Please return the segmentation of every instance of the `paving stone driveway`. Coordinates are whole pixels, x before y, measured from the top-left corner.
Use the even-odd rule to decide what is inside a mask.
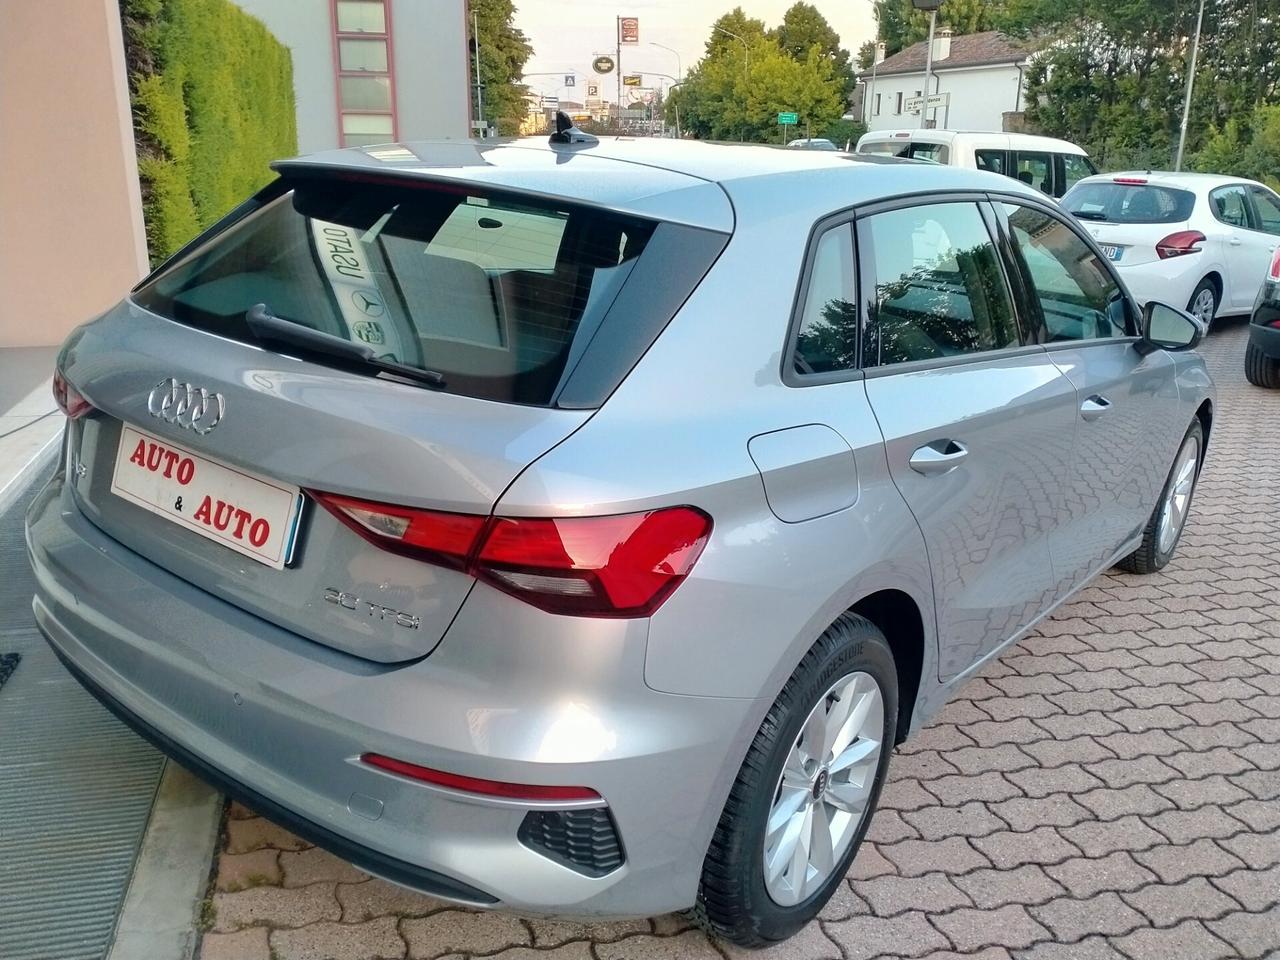
[[[824,916],[791,942],[755,956],[807,960],[953,956],[1152,960],[1280,957],[1280,552],[1280,396],[1252,388],[1243,380],[1244,327],[1232,321],[1203,347],[1221,391],[1208,462],[1177,558],[1163,573],[1145,578],[1110,573],[968,685],[936,722],[899,750],[868,842]],[[678,916],[592,926],[468,912],[371,879],[243,810],[233,809],[225,848],[219,859],[212,931],[203,940],[203,960],[251,960],[499,957],[503,960],[667,960],[752,955],[708,940]]]

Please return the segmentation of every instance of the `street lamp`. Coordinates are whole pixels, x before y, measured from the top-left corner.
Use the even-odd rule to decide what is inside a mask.
[[[749,46],[744,38],[718,25],[713,25],[713,30],[723,33],[743,43],[744,49],[744,82],[749,75]],[[740,143],[745,140],[745,130],[740,126]]]
[[[681,58],[677,50],[661,43],[650,41],[650,45],[663,49],[673,54],[677,61],[677,81],[683,77],[683,74]]]
[[[925,81],[921,109],[920,128],[924,129],[927,125],[928,103],[932,81],[932,62],[934,38],[937,12],[943,0],[911,0],[913,7],[917,10],[929,13],[930,19],[926,53]]]
[[[1192,97],[1205,5],[1205,0],[1200,0],[1196,31],[1194,36],[1190,66],[1186,86],[1179,140],[1174,168],[1175,172],[1180,172],[1182,168]]]

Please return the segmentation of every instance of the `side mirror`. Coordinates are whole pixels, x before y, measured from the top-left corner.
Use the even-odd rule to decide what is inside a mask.
[[[1160,349],[1172,351],[1181,351],[1193,348],[1200,342],[1206,331],[1201,321],[1190,313],[1162,303],[1150,301],[1142,308],[1141,341],[1149,350]]]

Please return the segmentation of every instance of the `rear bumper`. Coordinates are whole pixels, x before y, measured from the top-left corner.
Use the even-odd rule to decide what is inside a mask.
[[[1181,309],[1187,308],[1196,287],[1208,272],[1200,255],[1191,255],[1130,266],[1120,263],[1114,265],[1130,292],[1140,305],[1153,300]],[[1223,309],[1220,303],[1219,312]]]
[[[603,916],[648,915],[691,906],[706,847],[760,709],[756,701],[673,696],[652,691],[642,682],[646,623],[578,621],[542,614],[501,594],[477,588],[430,659],[392,666],[365,661],[300,638],[193,587],[108,538],[78,511],[60,474],[36,499],[28,514],[27,542],[37,582],[35,618],[53,648],[82,683],[134,728],[235,797],[376,875],[446,898],[526,912]],[[495,800],[424,785],[363,765],[357,758],[368,750],[463,775],[517,783],[590,786],[607,802],[627,854],[624,864],[601,878],[584,875],[521,844],[517,834],[529,810],[572,806]]]

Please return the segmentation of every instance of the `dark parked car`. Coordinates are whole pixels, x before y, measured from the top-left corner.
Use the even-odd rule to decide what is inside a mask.
[[[1256,298],[1249,328],[1250,335],[1245,357],[1245,373],[1249,382],[1257,386],[1269,388],[1280,388],[1280,247],[1272,255],[1268,272]]]

